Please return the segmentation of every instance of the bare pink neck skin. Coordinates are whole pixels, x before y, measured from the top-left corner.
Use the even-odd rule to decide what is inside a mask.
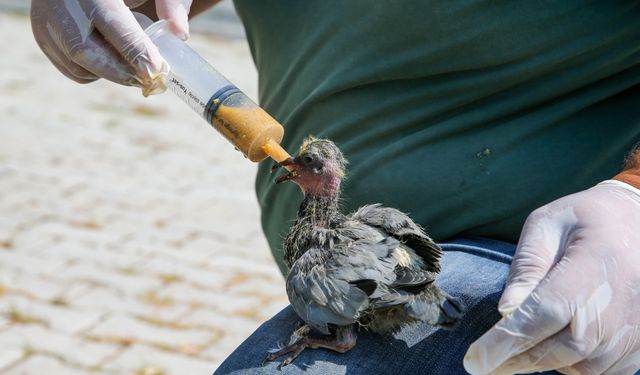
[[[333,173],[331,173],[321,176],[309,174],[300,175],[296,180],[296,182],[300,187],[306,196],[314,196],[326,199],[335,198],[339,194],[341,179]]]

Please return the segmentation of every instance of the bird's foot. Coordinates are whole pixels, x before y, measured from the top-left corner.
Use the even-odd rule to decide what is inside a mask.
[[[291,337],[298,337],[298,339],[281,349],[267,355],[261,364],[264,365],[268,362],[272,361],[281,356],[291,353],[279,366],[279,368],[284,367],[292,363],[304,350],[308,348],[312,349],[323,348],[329,349],[340,353],[344,353],[355,347],[357,335],[354,326],[339,327],[334,335],[318,338],[308,336],[310,329],[305,325],[296,330]]]
[[[267,363],[281,356],[290,353],[294,353],[286,359],[279,367],[285,366],[291,363],[306,347],[305,342],[302,341],[306,339],[310,332],[310,327],[302,322],[299,322],[298,326],[292,333],[289,340],[289,345],[288,345],[281,349],[268,354],[262,361],[263,366]]]
[[[308,342],[307,342],[306,338],[301,338],[301,339],[275,352],[270,353],[266,356],[262,362],[263,367],[267,363],[276,359],[279,357],[289,353],[293,353],[285,359],[279,366],[279,368],[289,365],[303,350],[310,346]]]

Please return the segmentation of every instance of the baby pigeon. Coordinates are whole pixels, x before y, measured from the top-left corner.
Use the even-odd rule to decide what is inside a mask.
[[[292,334],[289,345],[275,352],[268,354],[264,361],[270,361],[283,355],[291,353],[281,366],[289,365],[305,348],[325,348],[344,353],[355,346],[358,326],[380,334],[392,333],[408,325],[420,322],[451,329],[459,322],[462,312],[461,304],[438,288],[435,281],[440,265],[441,249],[425,232],[403,212],[377,204],[367,205],[348,215],[341,214],[339,207],[340,185],[345,175],[346,161],[341,151],[331,140],[308,138],[302,144],[297,156],[283,161],[274,168],[286,166],[290,171],[277,177],[276,183],[292,180],[303,190],[304,196],[295,223],[284,241],[284,259],[290,270],[286,282],[286,290],[291,305],[304,324]]]

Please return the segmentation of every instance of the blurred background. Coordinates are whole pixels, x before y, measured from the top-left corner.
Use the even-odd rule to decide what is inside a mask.
[[[133,374],[137,375],[210,374],[252,330],[287,304],[282,278],[273,262],[259,226],[259,212],[253,189],[255,166],[246,160],[172,93],[143,99],[139,89],[122,87],[103,80],[83,86],[68,80],[51,65],[32,38],[26,0],[0,2],[0,57],[0,304],[0,374]],[[190,45],[251,97],[255,98],[257,78],[241,28],[230,2],[226,1],[194,21]]]

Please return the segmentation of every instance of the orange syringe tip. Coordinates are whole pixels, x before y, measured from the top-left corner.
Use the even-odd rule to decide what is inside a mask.
[[[239,150],[252,161],[258,162],[264,159],[268,156],[279,162],[289,157],[289,155],[279,144],[283,137],[284,131],[283,127],[260,107],[232,107],[221,105],[214,116],[212,125],[230,141]]]

